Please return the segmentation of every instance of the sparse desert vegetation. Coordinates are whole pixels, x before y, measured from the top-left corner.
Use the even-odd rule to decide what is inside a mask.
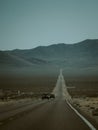
[[[2,76],[1,74],[0,79],[0,99],[3,101],[14,100],[15,98],[15,100],[27,98],[40,98],[42,93],[48,93],[52,91],[55,86],[57,78],[57,75],[48,75],[43,73],[40,77],[40,75],[36,75],[32,74],[32,75],[24,73],[20,74],[21,73],[15,74],[16,73],[12,74],[11,73],[9,74],[4,75]]]
[[[81,110],[92,118],[94,118],[98,124],[98,109],[97,111],[98,107],[98,97],[89,97],[81,98],[83,97],[79,98],[80,97],[76,98],[73,98],[73,102],[75,106]]]
[[[84,113],[92,118],[98,123],[98,109],[97,111],[98,107],[98,82],[97,78],[93,77],[94,78],[88,77],[88,78],[86,77],[84,78],[80,78],[69,80],[69,78],[66,82],[67,86],[69,86],[68,89],[68,91],[72,97],[74,106],[84,112]]]

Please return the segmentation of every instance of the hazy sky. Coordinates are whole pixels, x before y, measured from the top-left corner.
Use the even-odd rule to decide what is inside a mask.
[[[98,0],[0,0],[0,50],[7,49],[13,49],[18,48],[22,49],[27,48],[32,48],[41,45],[48,45],[58,43],[75,43],[81,41],[85,39],[98,39]]]

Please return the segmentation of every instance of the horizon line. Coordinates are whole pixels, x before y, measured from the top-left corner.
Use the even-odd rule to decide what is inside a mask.
[[[27,50],[34,49],[40,47],[47,47],[53,45],[64,44],[69,45],[78,44],[85,41],[90,40],[90,41],[93,40],[98,40],[98,39],[84,39],[86,40],[82,40],[78,42],[72,43],[63,43],[65,42],[57,43],[53,43],[49,45],[39,45],[35,47],[31,48],[21,48],[9,49],[0,49],[0,51],[8,51],[21,50]]]

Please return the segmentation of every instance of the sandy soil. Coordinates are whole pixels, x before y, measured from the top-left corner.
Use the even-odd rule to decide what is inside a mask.
[[[79,109],[83,111],[88,115],[96,120],[97,124],[98,122],[98,116],[94,116],[92,115],[92,111],[97,108],[98,108],[98,97],[90,97],[92,98],[87,97],[85,98],[73,98],[73,102]]]

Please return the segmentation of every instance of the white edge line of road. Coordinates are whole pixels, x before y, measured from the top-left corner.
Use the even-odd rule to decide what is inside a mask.
[[[77,111],[68,101],[66,101],[68,105],[69,105],[72,110],[74,110],[75,113],[86,123],[91,130],[97,130],[90,122]]]

